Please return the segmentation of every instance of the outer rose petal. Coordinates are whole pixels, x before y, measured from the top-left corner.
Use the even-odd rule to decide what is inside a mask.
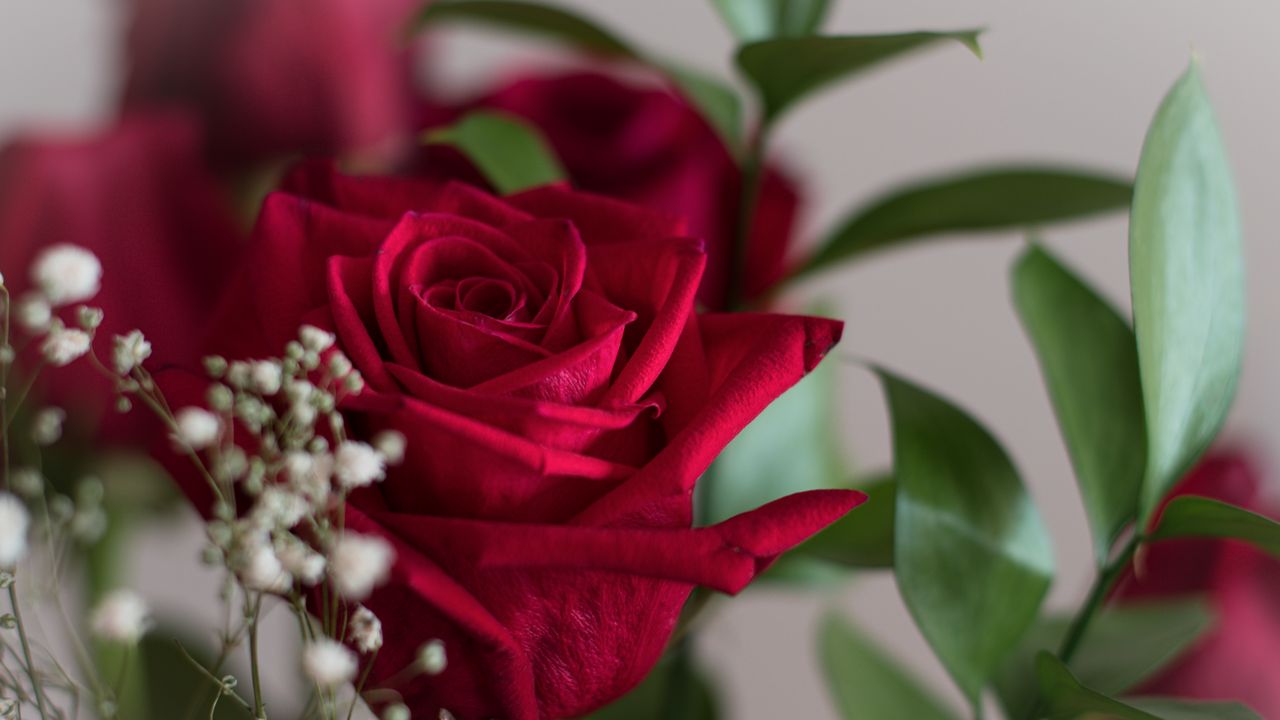
[[[706,529],[608,528],[497,523],[374,512],[369,519],[423,556],[440,564],[500,620],[529,658],[540,713],[530,710],[530,717],[556,718],[577,716],[618,698],[642,679],[660,656],[688,593],[696,583],[736,593],[778,556],[866,499],[853,491],[816,491],[794,495]],[[449,689],[429,685],[425,689],[428,714],[449,706]],[[503,716],[526,717],[514,709],[488,708],[473,717]]]
[[[129,37],[126,103],[130,108],[179,105],[199,112],[212,129],[211,156],[221,161],[253,159],[263,155],[299,152],[327,153],[364,148],[407,130],[408,62],[395,44],[396,30],[418,3],[397,0],[135,0]]]
[[[87,303],[105,310],[105,320],[97,335],[105,340],[138,327],[152,343],[155,352],[148,364],[157,367],[195,357],[207,330],[213,304],[228,282],[243,245],[242,233],[216,183],[203,169],[198,128],[187,118],[171,114],[126,117],[114,128],[86,137],[27,139],[14,144],[0,156],[0,265],[13,298],[27,290],[27,271],[37,251],[51,243],[71,243],[88,248],[100,258],[105,273],[101,292]],[[87,398],[110,399],[109,382],[85,362],[60,370],[56,387],[49,387],[54,400],[82,405]],[[136,412],[127,418],[113,419],[106,430],[113,438],[128,436],[146,416]]]
[[[1122,603],[1130,599],[1207,595],[1217,617],[1217,625],[1195,647],[1138,690],[1142,693],[1210,700],[1244,701],[1264,718],[1280,717],[1280,683],[1276,668],[1280,667],[1280,562],[1253,547],[1235,541],[1191,539],[1161,542],[1150,546],[1141,580],[1129,574],[1119,582],[1113,600]],[[1247,456],[1220,452],[1206,457],[1175,490],[1175,495],[1199,495],[1211,497],[1261,512],[1268,512],[1261,504],[1260,480]]]

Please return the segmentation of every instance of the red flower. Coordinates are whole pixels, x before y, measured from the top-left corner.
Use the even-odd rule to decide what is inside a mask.
[[[408,128],[409,66],[398,44],[399,34],[417,2],[403,0],[134,0],[128,47],[128,71],[125,103],[128,109],[176,104],[199,113],[210,129],[211,154],[218,162],[251,160],[267,155],[303,152],[328,153],[373,146]]]
[[[1236,541],[1190,539],[1162,542],[1150,547],[1142,580],[1129,575],[1122,580],[1116,591],[1117,600],[1206,595],[1216,615],[1216,625],[1187,654],[1137,691],[1143,694],[1244,702],[1265,718],[1280,717],[1280,562],[1252,546]],[[1174,495],[1198,495],[1212,497],[1257,511],[1263,511],[1257,474],[1247,458],[1234,454],[1209,455],[1176,489]]]
[[[706,256],[670,218],[609,199],[550,186],[501,200],[465,184],[340,176],[324,165],[306,165],[264,203],[252,254],[217,332],[215,349],[231,357],[274,356],[304,322],[331,330],[369,386],[343,408],[358,435],[394,427],[409,439],[406,460],[381,484],[352,495],[346,514],[348,528],[389,538],[398,554],[391,580],[366,603],[387,625],[387,641],[372,670],[372,686],[403,669],[426,639],[442,638],[450,661],[442,677],[417,678],[399,687],[415,716],[434,717],[444,707],[462,720],[577,717],[618,698],[647,674],[663,650],[687,596],[696,584],[736,593],[776,557],[862,501],[857,492],[823,491],[794,495],[711,528],[691,529],[693,483],[730,439],[766,405],[816,365],[841,334],[838,321],[764,314],[694,314],[693,304]]]
[[[540,129],[558,155],[575,187],[653,208],[688,220],[690,234],[705,239],[708,261],[698,298],[713,309],[724,309],[726,300],[729,254],[737,217],[742,176],[734,159],[714,131],[690,105],[668,91],[627,84],[601,73],[573,73],[520,79],[483,98],[458,107],[436,107],[427,109],[428,122],[439,124],[467,109],[491,108],[522,117]],[[780,171],[771,168],[764,177],[752,230],[744,291],[747,299],[757,299],[785,276],[786,254],[791,243],[799,201],[793,183]],[[433,150],[422,163],[429,172],[432,162],[450,164]]]
[[[104,270],[102,290],[86,304],[104,309],[106,320],[97,333],[109,357],[111,335],[140,328],[154,344],[153,363],[158,366],[189,359],[202,342],[216,299],[240,252],[242,235],[218,187],[202,170],[199,133],[186,119],[175,116],[130,116],[110,130],[86,137],[29,139],[15,143],[0,156],[0,269],[15,301],[30,287],[28,270],[37,252],[54,243],[68,243],[88,248],[100,258]],[[112,384],[85,361],[56,371],[56,382],[46,383],[51,400],[81,408],[92,402],[100,412],[113,394]],[[111,422],[105,429],[116,438],[128,434],[124,420]],[[73,315],[66,316],[69,326],[77,323]]]

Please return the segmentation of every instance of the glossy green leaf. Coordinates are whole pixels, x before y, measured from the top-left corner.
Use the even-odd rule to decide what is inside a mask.
[[[564,180],[565,175],[553,152],[536,129],[524,121],[504,114],[482,111],[468,114],[452,126],[431,131],[425,136],[428,142],[452,145],[467,156],[500,193],[509,194],[535,187]]]
[[[1220,430],[1235,394],[1243,348],[1245,303],[1239,218],[1230,169],[1215,119],[1195,61],[1165,98],[1147,134],[1136,178],[1130,225],[1130,265],[1134,318],[1147,418],[1148,460],[1141,501],[1141,518],[1144,525],[1166,493],[1200,456]]]
[[[859,36],[821,36],[769,39],[751,43],[739,48],[736,63],[758,91],[762,102],[766,121],[773,121],[798,101],[818,90],[839,80],[846,79],[899,55],[942,41],[958,41],[980,56],[978,41],[979,29],[954,32],[918,32],[889,35]]]
[[[1008,455],[985,429],[959,409],[940,398],[881,369],[880,374],[890,410],[898,491],[895,512],[895,568],[899,589],[919,628],[971,703],[976,703],[983,688],[1034,620],[1053,573],[1053,557],[1049,536]]]
[[[866,718],[910,718],[914,720],[948,720],[954,716],[902,667],[848,623],[832,613],[823,620],[819,632],[820,654],[828,688],[842,717],[851,720]]]
[[[576,13],[553,5],[507,0],[437,0],[430,3],[422,13],[421,19],[424,24],[442,21],[465,21],[539,35],[598,54],[636,59],[640,57],[625,40],[598,24]]]
[[[1136,516],[1145,462],[1145,427],[1135,339],[1130,326],[1110,304],[1045,250],[1035,245],[1026,250],[1015,266],[1012,277],[1014,304],[1034,346],[1080,488],[1094,539],[1095,558],[1099,566],[1104,565],[1117,534]]]
[[[619,700],[589,716],[588,720],[652,720],[656,718],[670,718],[674,720],[716,720],[721,717],[716,692],[705,673],[686,664],[681,671],[687,673],[682,677],[676,677],[672,658],[668,656],[659,663],[641,684]],[[678,692],[673,686],[673,682],[686,683]]]
[[[1172,500],[1164,510],[1152,539],[1157,540],[1190,537],[1232,538],[1248,542],[1269,553],[1280,557],[1280,523],[1265,516],[1212,498],[1189,496],[1182,496]]]
[[[1213,625],[1213,617],[1207,604],[1198,598],[1130,603],[1105,609],[1097,615],[1071,663],[1071,669],[1083,683],[1105,694],[1118,695],[1128,692],[1156,674],[1194,645]],[[1058,649],[1069,627],[1070,617],[1056,616],[1039,620],[1026,635],[1016,652],[1007,659],[993,683],[997,696],[1008,717],[1025,718],[1038,697],[1034,659],[1040,651]]]
[[[716,461],[707,497],[707,523],[719,522],[792,493],[808,490],[846,487],[852,474],[845,466],[834,431],[835,405],[835,362],[823,363],[771,404],[727,446]]]
[[[867,494],[868,500],[854,513],[850,513],[826,528],[798,548],[790,555],[818,558],[844,566],[864,568],[889,568],[893,566],[894,509],[897,486],[891,476],[885,475],[860,484],[854,486]]]
[[[829,0],[713,0],[716,8],[736,37],[743,43],[770,38],[804,36],[812,34],[819,28],[826,16],[829,8]]]
[[[1069,669],[1049,652],[1041,652],[1036,660],[1036,669],[1047,720],[1072,720],[1083,717],[1098,719],[1105,718],[1117,720],[1162,720],[1157,716],[1145,712],[1086,687],[1073,676]]]
[[[852,214],[830,235],[802,272],[809,272],[878,251],[944,234],[1016,230],[1091,216],[1128,207],[1132,196],[1128,181],[1084,170],[1028,166],[979,168],[920,181],[888,192]]]
[[[642,52],[620,35],[581,14],[554,5],[506,0],[442,0],[430,3],[420,16],[423,24],[439,22],[468,22],[538,36],[570,46],[589,53],[634,61],[656,68],[668,78],[680,94],[697,109],[717,131],[731,149],[737,149],[741,136],[741,100],[735,91],[721,81],[673,63],[660,61]]]
[[[1126,703],[1134,707],[1157,716],[1163,720],[1261,720],[1257,714],[1248,708],[1237,703],[1221,702],[1191,702],[1173,698],[1143,697],[1125,698]]]

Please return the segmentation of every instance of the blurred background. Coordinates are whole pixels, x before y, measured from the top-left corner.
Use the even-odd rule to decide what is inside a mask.
[[[1267,89],[1280,71],[1274,40],[1280,5],[1253,0],[1047,3],[1016,0],[836,2],[827,30],[854,33],[987,27],[981,63],[957,46],[928,51],[820,96],[783,120],[775,136],[775,155],[800,179],[806,203],[802,236],[807,242],[867,198],[900,182],[971,164],[1035,159],[1085,165],[1132,175],[1144,132],[1160,98],[1194,53],[1199,53],[1236,171],[1245,230],[1250,306],[1248,349],[1239,396],[1224,438],[1251,451],[1266,471],[1276,467],[1275,441],[1280,439],[1280,286],[1272,276],[1280,264],[1280,204],[1273,198],[1280,147],[1280,95]],[[1088,534],[1073,476],[1030,348],[1009,302],[1008,270],[1022,241],[1002,235],[923,244],[813,279],[787,297],[789,305],[827,298],[848,325],[837,355],[870,358],[949,396],[986,423],[1009,449],[1029,485],[1057,543],[1058,570],[1049,606],[1073,604],[1092,577]],[[827,595],[757,587],[720,609],[701,637],[698,651],[716,672],[733,719],[835,718],[814,654],[814,634],[819,613],[837,606],[952,699],[959,699],[910,621],[887,574],[866,574]],[[101,0],[12,1],[0,3],[0,138],[34,128],[91,129],[112,117],[122,81],[123,4]],[[727,75],[733,41],[708,3],[683,0],[560,0],[599,18],[645,47]],[[195,612],[192,603],[212,596],[215,583],[193,561],[201,542],[193,519],[151,527],[139,538],[128,569],[138,588],[166,614]],[[513,59],[562,67],[568,60],[546,46],[479,31],[457,31],[432,46],[425,70],[462,89],[500,78]],[[1046,241],[1120,306],[1128,307],[1126,220],[1115,217],[1053,231]],[[861,370],[841,362],[841,413],[848,454],[857,467],[872,470],[889,466],[888,428],[878,385]]]

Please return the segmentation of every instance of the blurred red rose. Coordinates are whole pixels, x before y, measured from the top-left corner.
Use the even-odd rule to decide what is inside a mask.
[[[736,162],[719,137],[694,108],[669,91],[627,83],[604,74],[577,72],[520,79],[485,97],[457,106],[425,108],[426,122],[440,124],[465,111],[483,108],[500,110],[524,118],[541,130],[563,163],[574,187],[643,205],[686,219],[691,235],[705,239],[708,261],[698,298],[711,309],[725,308],[729,258],[740,196],[741,175]],[[747,256],[744,290],[747,299],[757,299],[786,275],[786,253],[792,241],[799,202],[794,184],[782,171],[771,167],[763,178]],[[433,160],[454,171],[442,152],[428,150],[421,164],[429,174]]]
[[[338,152],[375,146],[409,128],[409,68],[401,34],[412,10],[422,4],[408,0],[133,0],[125,97],[126,108],[178,105],[198,112],[210,129],[210,154],[219,164],[256,159],[267,155]]]
[[[30,288],[29,269],[36,254],[49,245],[67,243],[84,247],[97,255],[103,267],[102,290],[85,304],[105,310],[105,320],[98,333],[100,347],[109,357],[111,336],[139,328],[152,341],[156,366],[189,360],[202,345],[215,300],[221,294],[243,244],[241,232],[221,191],[202,168],[200,135],[193,123],[180,116],[129,116],[112,129],[82,137],[48,137],[19,140],[0,153],[0,270],[15,301]],[[46,384],[50,401],[101,412],[112,399],[113,385],[85,361],[59,370]],[[123,439],[135,420],[118,419],[104,428],[109,437]],[[73,313],[63,311],[68,326],[77,324]]]
[[[1265,718],[1280,717],[1280,561],[1249,545],[1237,541],[1192,539],[1160,542],[1150,547],[1141,581],[1130,574],[1117,586],[1116,601],[1184,596],[1206,596],[1216,613],[1216,626],[1197,643],[1193,649],[1137,691],[1142,694],[1244,702]],[[1276,517],[1280,514],[1263,506],[1257,471],[1244,455],[1223,453],[1209,456],[1175,489],[1175,494],[1212,497]]]
[[[579,717],[623,695],[646,675],[658,659],[695,584],[735,593],[779,555],[862,501],[855,492],[821,491],[793,495],[715,526],[691,530],[693,484],[727,442],[769,403],[813,368],[840,336],[838,321],[765,314],[694,314],[694,296],[706,261],[701,246],[670,218],[614,200],[551,186],[500,200],[469,185],[394,178],[341,176],[323,164],[299,168],[264,205],[250,258],[219,324],[215,349],[230,357],[275,356],[305,322],[330,330],[369,385],[343,406],[350,427],[362,437],[393,427],[408,439],[405,461],[381,484],[353,493],[345,513],[349,529],[390,539],[398,555],[390,580],[365,603],[387,624],[386,641],[371,672],[372,687],[413,662],[417,648],[430,637],[444,640],[450,662],[441,677],[418,677],[397,686],[416,717],[435,717],[443,707],[461,720]]]

